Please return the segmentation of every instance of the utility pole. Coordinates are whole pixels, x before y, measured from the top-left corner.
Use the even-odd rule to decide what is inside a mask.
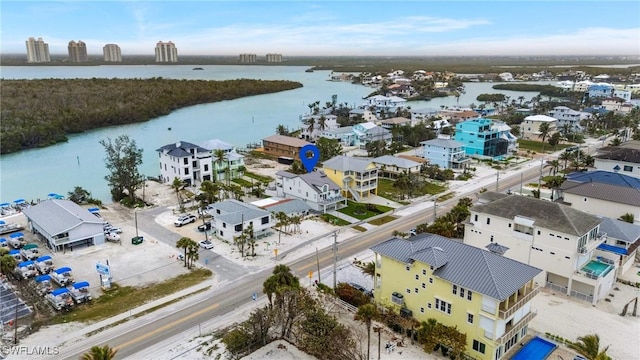
[[[333,256],[333,288],[335,292],[335,290],[337,286],[337,239],[338,231],[334,231],[334,235]]]
[[[433,211],[434,221],[434,223],[437,217],[437,198],[434,198]]]
[[[321,283],[321,276],[320,271],[319,256],[318,249],[316,246],[316,257],[317,267],[318,279],[318,283]]]
[[[522,195],[523,187],[523,173],[521,172],[520,190],[520,195]]]
[[[541,183],[542,173],[544,162],[544,158],[541,158],[540,170],[538,184],[538,190],[540,193],[540,197],[538,198],[541,198]]]
[[[496,173],[496,187],[495,191],[498,192],[499,190],[499,169]]]

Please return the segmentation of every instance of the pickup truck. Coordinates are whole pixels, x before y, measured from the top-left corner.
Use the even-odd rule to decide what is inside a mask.
[[[76,304],[85,303],[83,302],[91,301],[92,297],[89,291],[89,283],[85,281],[81,281],[83,282],[78,282],[68,287],[69,292]]]
[[[66,288],[60,288],[54,290],[50,293],[46,295],[46,299],[55,310],[60,311],[64,309],[67,309],[73,306],[73,300],[68,289]]]
[[[71,268],[67,267],[61,267],[51,272],[50,275],[53,281],[58,285],[62,287],[66,286],[72,283],[73,283],[73,278],[71,272]]]
[[[197,219],[197,217],[196,216],[192,214],[188,214],[180,217],[174,222],[174,224],[176,227],[180,227],[187,224],[195,222]]]
[[[208,221],[203,224],[202,224],[197,227],[198,231],[205,232],[203,231],[207,231],[211,229],[212,225],[210,221]]]
[[[54,269],[54,265],[51,256],[47,255],[45,255],[36,259],[34,262],[37,269],[42,275],[47,274],[53,270]]]

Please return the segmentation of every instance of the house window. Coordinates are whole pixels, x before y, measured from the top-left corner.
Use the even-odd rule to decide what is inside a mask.
[[[226,223],[223,223],[223,228],[226,228]]]
[[[269,222],[269,216],[266,216],[261,219],[261,223],[262,225],[270,223]]]
[[[442,312],[449,314],[451,314],[451,304],[442,300],[438,299],[436,299],[436,306],[435,304],[436,309]]]
[[[490,237],[490,242],[493,242],[494,241],[494,237],[492,234]]]
[[[426,285],[427,284],[423,283],[421,285],[423,289],[426,289]]]
[[[223,231],[220,231],[220,235],[221,237],[225,235],[224,234]]]
[[[423,269],[422,272],[423,275],[426,275],[426,269]]]
[[[419,289],[418,288],[414,288],[414,292],[417,294],[419,291]]]
[[[627,172],[631,172],[633,171],[633,167],[632,166],[628,166],[626,164],[623,168],[623,171]]]
[[[453,294],[456,295],[457,293],[457,285],[453,285],[452,290]]]
[[[540,235],[541,233],[541,232],[539,229],[537,232],[537,235]]]
[[[467,291],[467,300],[471,301],[472,299],[472,291]]]
[[[234,230],[237,232],[239,232],[243,230],[243,228],[242,224],[237,224],[236,226],[235,224]]]
[[[465,290],[464,288],[460,288],[460,297],[463,298],[464,298]]]
[[[473,350],[474,350],[483,354],[485,353],[485,344],[478,341],[474,339],[473,342],[473,347],[472,345]]]
[[[427,306],[428,309],[431,309],[432,307],[431,303],[428,303]]]
[[[474,315],[469,313],[467,315],[467,321],[469,324],[473,324],[474,320]]]
[[[415,277],[416,280],[419,280],[419,275],[416,274]]]
[[[487,219],[486,224],[489,225],[490,223],[490,219],[488,216]]]
[[[188,165],[188,158],[184,158],[183,160],[183,164],[186,165]]]
[[[433,283],[433,278],[429,278],[429,283]]]
[[[478,215],[476,215],[478,214],[474,215],[474,221],[476,221],[477,223],[478,219]]]
[[[406,271],[410,271],[410,266],[408,265],[405,266]]]
[[[209,169],[209,166],[210,165],[206,164],[204,166],[204,170],[206,173]]]
[[[411,289],[407,288],[406,291],[407,294],[411,294]]]
[[[508,227],[511,228],[512,226],[511,222],[510,224],[509,222]]]
[[[189,175],[189,169],[187,168],[185,168],[185,175]]]
[[[423,313],[424,313],[424,307],[420,307],[420,312]]]

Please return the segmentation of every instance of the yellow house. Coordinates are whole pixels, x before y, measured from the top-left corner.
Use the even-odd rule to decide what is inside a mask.
[[[372,247],[375,257],[374,297],[379,304],[396,306],[404,317],[414,317],[419,322],[432,318],[447,326],[456,326],[459,331],[467,335],[466,354],[475,359],[494,360],[505,358],[505,353],[522,339],[527,333],[528,324],[537,313],[531,311],[530,302],[540,289],[532,279],[542,270],[523,263],[503,257],[495,253],[437,235],[429,234],[420,234],[408,239],[393,238]]]
[[[341,155],[331,158],[323,163],[324,172],[330,179],[341,187],[342,192],[345,197],[351,197],[357,202],[364,198],[368,198],[373,195],[377,195],[378,175],[378,170],[375,164],[369,159]]]

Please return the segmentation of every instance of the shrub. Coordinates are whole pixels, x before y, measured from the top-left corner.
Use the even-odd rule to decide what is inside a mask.
[[[335,292],[338,297],[342,300],[348,303],[357,307],[371,302],[371,298],[360,291],[355,289],[346,283],[338,283]]]

